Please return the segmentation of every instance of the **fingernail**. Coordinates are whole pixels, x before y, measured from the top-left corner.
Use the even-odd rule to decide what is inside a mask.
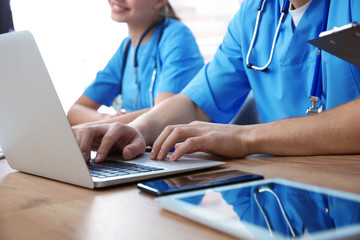
[[[102,159],[103,155],[101,154],[97,154],[95,160],[95,162],[100,162]]]
[[[175,155],[173,153],[170,157],[170,161],[176,161]]]
[[[127,149],[126,152],[128,156],[126,157],[129,159],[133,158],[132,157],[132,151],[129,149]]]
[[[163,151],[159,150],[161,151],[159,152],[157,158],[161,160],[162,159],[164,158],[163,154],[164,156]]]
[[[89,156],[86,152],[82,152],[83,157],[87,162],[89,160]]]
[[[149,155],[151,159],[155,159],[155,154],[153,150],[149,153],[151,154]]]

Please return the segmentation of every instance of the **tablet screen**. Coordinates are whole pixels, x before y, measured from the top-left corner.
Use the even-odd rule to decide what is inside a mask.
[[[342,238],[347,234],[355,235],[360,234],[360,199],[358,196],[352,197],[346,197],[333,191],[321,191],[323,188],[304,188],[293,186],[286,184],[287,181],[281,182],[264,180],[253,183],[236,185],[228,187],[218,188],[186,195],[178,195],[170,201],[173,206],[169,210],[176,208],[180,208],[184,213],[183,215],[229,233],[236,236],[243,236],[258,239],[282,238],[287,239],[311,237],[315,237],[320,234],[329,234],[325,239],[331,239]]]

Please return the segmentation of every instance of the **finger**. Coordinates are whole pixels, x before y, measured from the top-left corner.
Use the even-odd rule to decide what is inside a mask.
[[[122,130],[123,125],[112,124],[111,126],[110,124],[110,128],[107,128],[103,136],[99,147],[97,151],[97,154],[95,160],[96,162],[100,162],[104,161],[106,157],[112,148],[115,144],[124,134]],[[97,134],[102,134],[102,129],[103,128],[99,127],[99,132],[98,130]]]
[[[118,148],[123,150],[123,155],[124,159],[128,160],[133,158],[140,154],[145,153],[146,145],[145,140],[141,134],[136,129],[124,124],[120,123],[114,123],[106,133],[103,137],[99,147],[97,153],[96,161],[103,161],[110,151],[114,146]]]
[[[85,160],[88,161],[90,160],[91,151],[91,147],[94,140],[95,135],[98,130],[98,127],[92,127],[84,129],[81,132],[81,136],[78,137],[79,145],[80,149]]]
[[[165,140],[168,136],[173,130],[176,126],[177,125],[172,125],[174,126],[169,126],[165,127],[165,128],[160,134],[157,138],[152,147],[152,152],[151,150],[150,157],[151,159],[155,159],[158,158],[159,153],[162,145]]]
[[[194,152],[194,148],[195,149],[198,151],[206,151],[206,148],[208,144],[208,138],[203,136],[198,136],[200,137],[193,137],[187,138],[184,142],[176,144],[175,149],[175,150],[171,156],[170,159],[171,161],[175,161],[185,154],[190,152]]]
[[[175,127],[173,130],[162,143],[158,156],[158,159],[164,159],[167,155],[171,148],[180,141],[185,140],[189,138],[201,135],[201,128],[195,128],[191,126],[187,125],[181,125],[183,126]]]
[[[164,181],[169,185],[167,186],[173,187],[177,187],[175,183],[173,182],[171,178],[169,179],[165,179]]]
[[[80,148],[82,136],[83,132],[81,128],[81,130],[79,129],[74,129],[73,127],[73,132],[75,136],[77,142],[79,146],[81,152],[85,161],[89,161],[89,158],[87,157],[87,153],[82,151],[81,146]]]
[[[82,135],[82,129],[78,128],[72,128],[73,132],[77,142],[80,144]]]
[[[123,157],[125,160],[129,160],[134,158],[139,155],[145,152],[146,146],[144,139],[139,136],[140,137],[135,138],[130,144],[126,145],[123,149]]]
[[[176,186],[181,188],[183,187],[190,186],[196,184],[196,181],[195,183],[188,178],[186,177],[180,177],[178,178],[173,178],[172,180],[175,185]]]

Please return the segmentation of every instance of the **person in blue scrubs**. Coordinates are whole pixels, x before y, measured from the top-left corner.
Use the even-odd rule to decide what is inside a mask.
[[[123,40],[119,48],[103,70],[98,73],[95,80],[69,110],[68,117],[72,125],[84,123],[89,125],[115,121],[129,122],[141,114],[147,111],[151,106],[156,105],[165,99],[179,93],[203,66],[204,61],[194,37],[189,29],[184,24],[180,22],[170,4],[167,0],[135,0],[123,1],[109,0],[111,15],[114,21],[127,23],[129,31],[129,36]],[[122,105],[117,107],[118,114],[112,115],[97,112],[102,105],[111,107],[118,99],[120,93]],[[153,74],[155,63],[158,67],[153,80]],[[137,71],[135,67],[135,59],[137,63]]]
[[[246,58],[253,34],[258,5],[256,1],[244,1],[239,11],[229,25],[227,33],[215,56],[214,61],[207,65],[187,87],[183,92],[186,95],[217,123],[228,123],[235,115],[248,94],[252,89],[262,122],[268,122],[284,118],[305,115],[310,104],[309,99],[315,68],[317,49],[306,41],[318,37],[323,19],[323,14],[326,1],[313,0],[301,7],[306,7],[299,23],[294,23],[291,10],[280,26],[280,31],[275,46],[273,58],[266,71],[255,71],[247,67]],[[324,109],[328,109],[353,99],[360,95],[360,69],[328,53],[322,52],[322,73],[323,79],[322,100]],[[263,66],[268,61],[272,43],[280,13],[280,8],[283,0],[278,1],[267,1],[262,15],[257,37],[249,58],[249,62],[258,66]],[[342,26],[350,22],[360,22],[360,3],[356,1],[331,1],[326,29]]]
[[[360,22],[360,2],[355,0],[336,1],[312,0],[290,0],[289,13],[282,15],[283,0],[266,1],[254,43],[250,49],[256,23],[259,1],[251,0],[244,0],[238,12],[229,24],[228,31],[212,62],[205,66],[181,93],[138,118],[127,126],[121,124],[105,125],[74,131],[87,161],[92,143],[97,141],[97,161],[102,161],[115,144],[122,151],[124,158],[129,159],[143,152],[147,145],[153,145],[150,157],[154,159],[164,159],[171,148],[175,145],[175,150],[170,159],[177,160],[182,154],[198,151],[239,158],[256,153],[279,155],[304,155],[342,153],[359,153],[360,130],[353,122],[360,113],[351,110],[359,107],[359,100],[340,107],[336,107],[360,96],[360,69],[332,55],[322,52],[320,62],[317,56],[318,49],[305,41],[318,37],[321,31],[352,22]],[[251,89],[253,93],[263,123],[248,126],[227,125],[240,109]],[[312,86],[314,82],[323,84],[315,92],[321,100],[323,110],[328,110],[310,117],[304,116],[312,103],[308,98],[313,95]],[[265,71],[250,69],[255,66],[259,67],[268,65]],[[321,63],[320,72],[315,71],[317,63]],[[271,53],[273,39],[276,35],[273,53]]]

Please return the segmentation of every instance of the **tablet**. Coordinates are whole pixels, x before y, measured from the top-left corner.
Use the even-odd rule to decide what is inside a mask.
[[[342,59],[360,68],[360,24],[353,22],[355,23],[350,23],[343,26],[332,29],[321,33],[319,37],[315,39],[307,41],[311,44]]]
[[[162,207],[170,211],[233,236],[249,239],[360,239],[360,195],[352,194],[325,188],[290,181],[283,179],[267,179],[246,183],[238,184],[159,197],[155,199]]]

